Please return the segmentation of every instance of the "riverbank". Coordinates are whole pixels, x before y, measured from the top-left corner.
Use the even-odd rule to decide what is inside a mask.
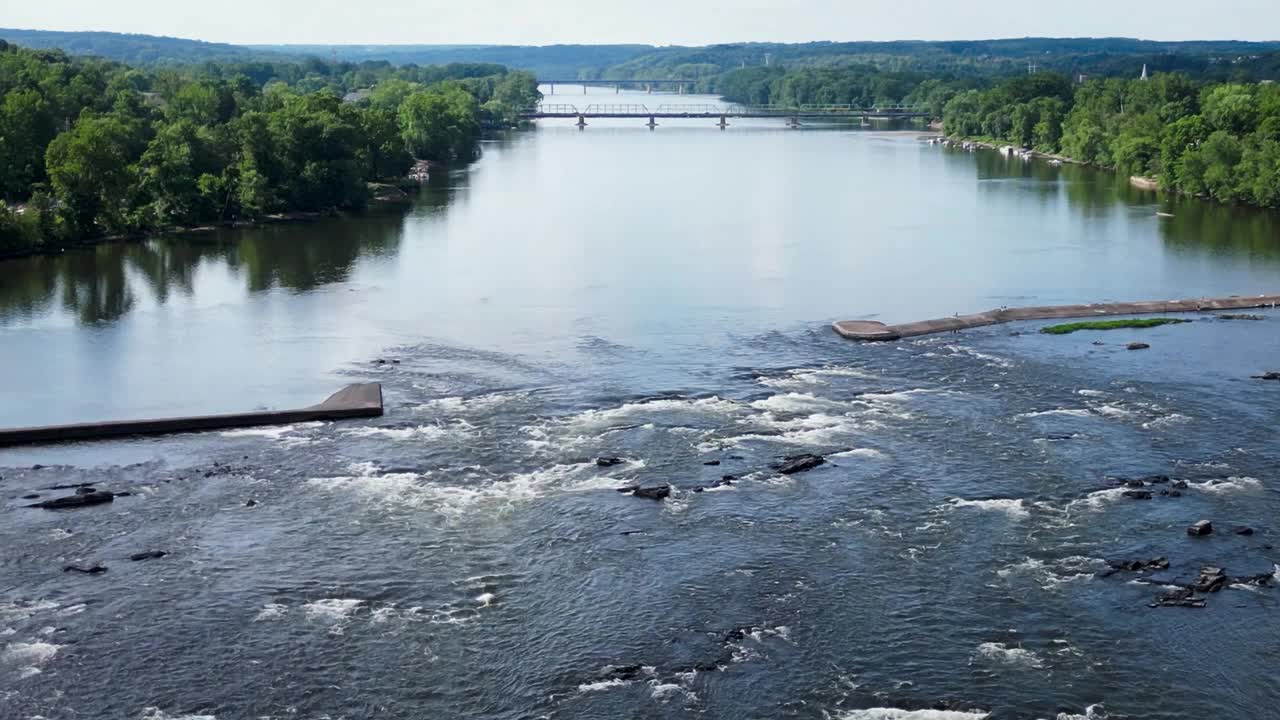
[[[236,219],[185,226],[168,226],[129,234],[111,235],[20,249],[0,250],[0,261],[29,257],[58,255],[69,251],[116,243],[143,242],[168,235],[205,234],[227,229],[243,229],[278,224],[308,222],[359,215],[370,207],[387,206],[412,202],[415,196],[411,191],[425,183],[425,174],[422,181],[413,179],[398,183],[370,183],[371,194],[368,207],[361,209],[332,208],[316,211],[291,211],[267,214],[253,219]]]

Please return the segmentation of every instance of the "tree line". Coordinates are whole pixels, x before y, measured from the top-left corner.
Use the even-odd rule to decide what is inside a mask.
[[[1159,74],[1147,79],[1093,79],[1078,85],[1063,76],[1045,73],[1003,81],[985,90],[969,90],[955,94],[944,106],[943,121],[947,135],[1001,142],[1116,170],[1123,174],[1156,177],[1162,187],[1223,201],[1280,208],[1280,86],[1270,83],[1205,83],[1177,74]]]
[[[220,221],[251,220],[271,213],[362,207],[370,197],[370,183],[403,178],[416,160],[447,162],[471,160],[484,126],[508,126],[539,97],[534,76],[490,65],[397,68],[381,62],[358,67],[315,60],[304,63],[213,63],[181,69],[142,69],[92,58],[72,58],[57,50],[31,50],[0,42],[0,254],[23,253],[111,236]],[[344,100],[343,93],[358,88],[366,90]]]

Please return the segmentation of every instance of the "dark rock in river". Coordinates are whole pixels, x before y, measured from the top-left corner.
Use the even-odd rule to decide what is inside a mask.
[[[112,502],[115,496],[112,492],[96,491],[48,500],[28,506],[47,509],[66,509],[84,507]]]
[[[1234,529],[1235,534],[1243,536],[1251,536],[1256,532],[1250,527],[1245,526],[1241,526]]]
[[[1213,532],[1213,528],[1211,522],[1207,520],[1200,520],[1193,524],[1187,528],[1187,534],[1194,536],[1207,536]]]
[[[41,470],[46,466],[44,466],[40,464],[34,464],[31,469],[34,471],[37,471]]]
[[[781,474],[787,475],[807,471],[817,467],[825,463],[825,458],[817,455],[809,454],[803,454],[794,456],[788,456],[784,458],[784,462],[774,467]]]
[[[1193,591],[1206,594],[1218,592],[1227,584],[1227,576],[1222,568],[1214,566],[1204,566],[1201,570],[1200,575],[1192,586]]]
[[[1154,497],[1151,491],[1141,490],[1126,490],[1121,494],[1125,497],[1138,500],[1150,500]]]
[[[1135,342],[1129,343],[1126,347],[1126,349],[1131,351],[1136,350],[1141,350],[1148,349],[1151,347],[1149,344],[1141,342]]]
[[[1139,560],[1113,560],[1107,561],[1111,569],[1100,576],[1107,577],[1118,572],[1148,572],[1169,569],[1169,563],[1167,559],[1163,557],[1145,561]]]
[[[625,460],[615,457],[601,457],[596,460],[597,467],[611,467],[624,464]]]
[[[38,499],[42,496],[33,493],[33,494],[24,495],[21,499],[28,500]]]
[[[1178,480],[1173,482],[1171,486],[1175,489],[1182,490],[1188,489],[1188,483],[1184,480]]]
[[[1260,375],[1251,376],[1254,379],[1266,380],[1273,381],[1280,381],[1280,371],[1271,371]]]
[[[1266,319],[1265,316],[1249,314],[1219,314],[1216,319],[1223,320],[1237,320],[1262,321]]]
[[[1135,488],[1143,488],[1146,484],[1143,480],[1139,479],[1128,479],[1123,481],[1123,483],[1126,487]]]
[[[631,493],[636,497],[658,500],[662,500],[670,496],[671,492],[671,487],[667,484],[648,487],[635,487]]]
[[[164,551],[153,550],[134,554],[130,556],[129,560],[135,562],[152,559],[159,559],[165,557],[168,553]]]
[[[84,486],[86,487],[81,487],[76,490],[75,494],[80,495],[88,495],[96,493],[97,491],[94,487],[90,486]]]
[[[95,564],[90,566],[80,565],[70,565],[64,566],[63,571],[66,572],[75,572],[85,574],[99,574],[104,573],[108,570],[106,567],[99,564]]]
[[[254,507],[259,504],[255,499],[251,499],[245,502],[245,507],[250,508]]]
[[[1166,484],[1172,481],[1168,475],[1152,475],[1142,478],[1142,481],[1148,484]]]
[[[717,466],[721,465],[721,460],[711,460],[703,463],[704,465],[709,466]]]

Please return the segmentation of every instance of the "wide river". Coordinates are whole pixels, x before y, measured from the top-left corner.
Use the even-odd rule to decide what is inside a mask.
[[[0,719],[661,718],[917,720],[1279,717],[1280,555],[1280,384],[1250,378],[1280,367],[1280,311],[1241,321],[1205,315],[1159,329],[1041,335],[1033,322],[874,346],[843,341],[829,329],[835,319],[905,321],[1017,305],[1280,292],[1280,216],[1140,192],[1110,174],[943,148],[886,127],[786,127],[775,121],[666,121],[655,130],[620,119],[579,128],[556,120],[491,141],[472,167],[435,173],[415,203],[351,218],[180,236],[0,263],[0,427],[311,405],[348,382],[381,381],[388,405],[383,419],[0,451]],[[105,506],[58,512],[24,507],[79,482],[130,495]],[[1229,579],[1198,608],[1148,606],[1212,564]],[[558,89],[553,103],[713,103],[716,99]],[[823,453],[826,465],[786,477],[770,468],[785,455]],[[1168,569],[1110,572],[1108,561],[1162,558]],[[673,486],[661,502],[615,491],[633,484]],[[1125,497],[1121,478],[1171,476]],[[1215,533],[1191,538],[1184,528],[1203,518]],[[105,574],[63,572],[64,565],[97,563]],[[133,563],[129,556],[153,549],[169,555]]]

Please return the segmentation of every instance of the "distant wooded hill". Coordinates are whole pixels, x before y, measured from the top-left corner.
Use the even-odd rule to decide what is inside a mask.
[[[967,41],[819,42],[795,44],[745,43],[699,47],[632,45],[564,45],[536,46],[460,45],[268,45],[242,46],[165,37],[99,32],[64,32],[0,29],[0,39],[33,48],[60,48],[74,54],[93,55],[134,64],[179,64],[212,61],[281,60],[311,57],[355,63],[373,62],[397,64],[493,63],[533,72],[543,78],[586,78],[591,79],[672,78],[708,80],[733,69],[766,65],[793,67],[830,67],[871,64],[883,70],[941,73],[957,76],[991,76],[1026,72],[1028,68],[1094,75],[1135,75],[1146,64],[1151,72],[1175,71],[1212,79],[1264,80],[1280,78],[1280,42],[1206,41],[1163,42],[1120,38],[1031,38]]]

